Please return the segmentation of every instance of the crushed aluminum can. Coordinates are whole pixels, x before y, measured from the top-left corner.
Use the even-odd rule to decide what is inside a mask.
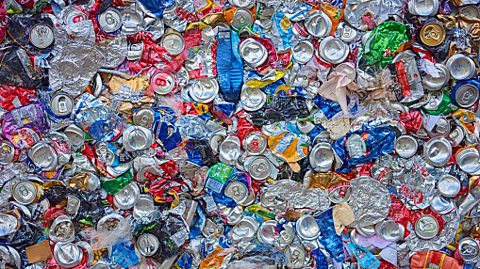
[[[155,112],[153,109],[149,108],[142,108],[137,111],[134,114],[132,118],[134,124],[140,126],[144,127],[148,129],[152,129],[155,121]]]
[[[114,195],[114,205],[118,208],[124,210],[130,209],[133,208],[136,203],[137,200],[140,193],[140,188],[139,188],[137,183],[133,182],[132,182]]]
[[[276,237],[278,233],[277,228],[278,222],[274,220],[269,220],[262,223],[257,232],[257,237],[259,241],[265,244],[272,245],[274,245],[276,241]]]
[[[336,36],[338,36],[342,41],[347,43],[351,43],[359,39],[360,36],[358,32],[352,27],[345,23],[340,23],[337,28],[336,31]]]
[[[108,214],[104,216],[97,222],[96,226],[96,230],[102,232],[109,232],[117,230],[118,227],[119,229],[120,224],[125,221],[124,217],[118,214],[114,213],[110,214]]]
[[[98,22],[100,27],[103,32],[110,34],[114,34],[119,32],[122,28],[122,15],[120,11],[115,8],[111,7],[110,7],[98,15]]]
[[[296,227],[296,233],[299,237],[300,238],[307,241],[312,241],[316,239],[320,236],[320,229],[314,217],[310,215],[305,215],[301,217],[296,221],[295,229]]]
[[[1,141],[0,144],[0,164],[4,165],[8,165],[8,164],[13,162],[17,157],[18,159],[18,153],[10,142],[6,141]]]
[[[408,2],[408,9],[409,13],[413,15],[424,16],[432,16],[436,14],[437,14],[440,5],[440,1],[436,0],[431,0],[429,1],[412,1]]]
[[[249,10],[247,9],[240,8],[235,11],[231,24],[232,28],[236,30],[239,30],[245,27],[250,27],[252,26],[254,22],[253,17]]]
[[[49,236],[50,240],[54,242],[73,242],[75,239],[75,230],[74,225],[71,219],[67,216],[63,215],[56,218],[52,223],[50,227]]]
[[[479,94],[478,82],[474,80],[473,82],[466,81],[461,83],[457,83],[454,88],[451,92],[451,97],[453,102],[462,108],[467,108],[471,107],[478,102],[480,93]]]
[[[205,78],[207,79],[202,79],[196,80],[192,87],[189,88],[189,96],[195,101],[201,103],[209,103],[213,101],[218,94],[219,90],[219,85],[216,79],[211,79]]]
[[[126,151],[139,151],[144,150],[151,146],[153,142],[153,134],[151,130],[141,126],[130,126],[124,131],[123,136],[123,143]]]
[[[431,137],[441,136],[446,137],[450,134],[451,129],[450,125],[450,121],[443,117],[442,117],[440,118],[439,118],[433,127],[434,128],[429,131],[427,130],[428,135]]]
[[[232,208],[224,206],[222,209],[227,218],[227,224],[232,226],[236,225],[242,220],[244,216],[244,212],[241,206],[237,206]]]
[[[19,220],[18,218],[11,214],[9,214],[5,212],[0,212],[0,238],[9,236],[15,233],[18,229],[20,225]]]
[[[464,140],[465,136],[465,132],[463,131],[462,127],[458,126],[455,126],[448,136],[448,137],[452,142],[452,146],[455,146],[453,147],[460,145],[460,143]]]
[[[271,176],[271,175],[275,169],[272,164],[268,159],[268,158],[262,155],[256,155],[258,156],[254,156],[246,158],[244,165],[245,169],[250,175],[253,179],[261,181],[266,179]]]
[[[469,79],[473,77],[476,69],[474,61],[469,57],[463,54],[455,54],[448,59],[446,63],[446,68],[450,71],[450,75],[453,79],[458,80],[462,80]]]
[[[407,159],[413,157],[416,153],[418,149],[418,144],[417,140],[413,137],[409,135],[403,135],[399,137],[398,137],[395,143],[395,150],[398,155],[403,158]]]
[[[143,43],[133,43],[135,44],[130,44],[128,45],[126,58],[131,61],[140,60],[143,53],[144,47]]]
[[[437,184],[437,188],[440,194],[445,197],[452,198],[454,197],[460,192],[461,188],[461,182],[455,177],[451,175],[444,175],[438,180]]]
[[[330,19],[324,12],[320,11],[317,11],[312,14],[311,13],[309,17],[305,23],[305,25],[307,32],[311,35],[315,37],[323,37],[329,34],[332,28],[332,23]]]
[[[309,155],[309,160],[310,164],[315,171],[324,172],[329,171],[332,167],[335,158],[334,153],[330,144],[328,143],[320,142],[315,145],[311,151]]]
[[[57,94],[51,99],[50,104],[51,109],[52,107],[52,112],[56,115],[60,117],[62,117],[67,116],[71,114],[74,106],[74,102],[72,98],[68,95],[59,93],[61,94]]]
[[[437,46],[443,43],[446,37],[446,31],[442,24],[438,22],[429,22],[421,27],[419,35],[421,42],[428,46],[433,47]]]
[[[263,153],[266,149],[268,145],[267,140],[263,135],[261,132],[252,132],[245,136],[245,137],[243,141],[243,147],[246,152],[250,155],[259,155]]]
[[[135,219],[139,219],[145,216],[149,216],[153,211],[154,213],[155,207],[154,202],[151,196],[149,195],[144,194],[140,194],[136,200],[134,205],[133,212],[132,214]]]
[[[476,148],[464,148],[459,150],[458,150],[455,155],[455,160],[459,168],[467,173],[472,174],[477,174],[480,170],[480,165],[479,158],[480,154]]]
[[[240,97],[241,102],[243,107],[245,111],[256,111],[262,108],[266,102],[267,98],[266,94],[260,89],[247,87],[242,90]]]
[[[229,0],[228,2],[232,5],[240,8],[244,8],[248,9],[252,8],[255,4],[256,1],[254,0]]]
[[[315,52],[314,46],[310,40],[302,40],[297,43],[293,48],[293,57],[297,63],[301,64],[305,64],[309,62],[313,57]]]
[[[444,215],[450,212],[455,209],[455,205],[451,199],[446,198],[441,195],[434,195],[430,200],[430,205],[433,210],[438,213],[442,215]]]
[[[185,42],[183,38],[180,34],[173,32],[169,32],[171,33],[166,33],[162,38],[160,42],[160,45],[166,49],[168,53],[175,56],[180,54],[184,51],[185,47]]]
[[[166,95],[172,92],[176,87],[176,82],[174,77],[172,74],[161,72],[155,72],[150,78],[150,87],[153,87],[155,92],[160,95]]]
[[[403,225],[399,224],[392,220],[391,220],[386,219],[388,220],[386,220],[375,225],[375,232],[386,240],[389,241],[393,242],[397,242],[403,239],[405,233],[405,229]]]
[[[154,256],[161,255],[161,252],[160,241],[158,237],[150,233],[144,233],[137,238],[135,247],[142,256],[146,257],[150,257]]]
[[[50,171],[54,169],[57,165],[58,161],[58,157],[57,153],[54,148],[47,143],[42,141],[34,145],[28,152],[28,156],[33,163],[38,167],[44,171]]]
[[[434,237],[438,234],[439,230],[439,225],[438,220],[434,217],[430,215],[424,215],[419,218],[415,224],[415,232],[420,238],[425,239],[430,239]]]
[[[459,241],[458,246],[459,253],[462,258],[466,264],[471,264],[476,263],[478,258],[480,254],[480,247],[477,241],[470,237],[465,237]]]
[[[328,36],[321,41],[319,47],[317,51],[320,58],[330,63],[334,64],[338,64],[344,62],[347,57],[348,57],[350,50],[349,46],[340,39],[330,36]]]
[[[79,211],[81,206],[81,202],[80,199],[72,195],[69,195],[67,198],[67,202],[66,211],[68,215],[72,217],[76,217]]]
[[[255,237],[258,229],[260,225],[259,225],[258,221],[254,218],[249,216],[244,216],[242,220],[236,225],[233,227],[232,232],[232,237],[231,235],[232,242],[236,242],[247,241]]]
[[[423,85],[427,90],[434,91],[440,90],[447,84],[450,79],[450,73],[446,66],[442,64],[438,63],[437,62],[434,66],[437,72],[437,76],[433,76],[431,73],[427,73],[426,75],[422,77],[422,81]]]
[[[49,47],[54,43],[55,39],[54,31],[52,27],[49,25],[45,23],[39,23],[32,26],[29,33],[29,40],[31,44],[37,48],[42,49],[48,48]]]
[[[239,48],[240,54],[243,60],[248,64],[254,68],[261,66],[267,60],[268,54],[267,50],[263,44],[252,38],[247,38],[241,42]]]
[[[238,181],[231,181],[233,182],[228,183],[225,188],[224,193],[227,197],[232,198],[235,202],[239,204],[243,203],[247,200],[249,191],[246,185]]]
[[[424,146],[424,150],[423,154],[427,162],[436,167],[440,167],[444,165],[449,161],[452,154],[452,148],[450,142],[446,138],[442,137],[436,137],[429,140]]]
[[[304,247],[299,243],[294,243],[290,245],[285,249],[286,262],[287,261],[286,265],[290,268],[302,268],[307,265],[310,259],[310,257]]]
[[[61,267],[66,268],[72,268],[80,264],[82,260],[84,255],[83,251],[77,244],[69,242],[60,242],[55,245],[53,252],[55,260]]]
[[[40,192],[38,186],[34,182],[30,181],[20,181],[13,185],[12,191],[12,195],[15,201],[23,205],[26,205],[31,204],[39,199],[40,195],[39,196]]]
[[[227,136],[222,142],[219,147],[219,159],[224,163],[230,165],[234,165],[237,161],[241,154],[241,143],[238,137],[234,136]]]
[[[69,140],[73,145],[78,147],[79,146],[83,145],[85,141],[85,136],[84,132],[81,128],[74,124],[70,124],[64,131],[64,133],[68,138]]]

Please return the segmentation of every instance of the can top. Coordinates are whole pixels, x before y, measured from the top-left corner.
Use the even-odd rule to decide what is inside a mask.
[[[26,205],[33,203],[37,197],[38,189],[36,185],[33,182],[29,181],[23,181],[16,183],[13,187],[12,193],[13,197],[17,202],[21,204]]]
[[[415,231],[418,236],[423,239],[427,240],[432,238],[436,236],[439,231],[439,224],[436,218],[430,215],[422,215],[417,221],[415,225]]]
[[[161,252],[160,244],[160,240],[154,235],[150,233],[144,233],[137,239],[136,243],[136,247],[140,253],[141,254],[146,257],[154,256],[160,249]]]
[[[185,43],[183,38],[180,34],[174,33],[165,34],[161,41],[161,46],[165,48],[169,54],[174,55],[178,55],[184,51],[185,47]]]
[[[431,23],[427,23],[421,28],[420,33],[420,40],[426,45],[432,47],[438,46],[444,42],[446,36],[446,32],[445,29],[441,23],[437,22],[429,22]]]
[[[105,10],[105,11],[98,15],[98,22],[100,26],[101,29],[107,33],[114,33],[122,28],[122,16],[120,12],[115,8],[110,7]]]
[[[57,94],[51,99],[50,103],[52,111],[55,115],[60,116],[66,116],[71,114],[74,106],[74,102],[72,98],[68,95],[64,94]]]
[[[314,240],[320,236],[320,229],[314,217],[310,215],[304,215],[297,220],[296,225],[296,230],[299,237],[305,240],[309,241]]]
[[[44,49],[50,46],[54,43],[55,38],[54,37],[54,32],[52,28],[52,27],[45,23],[39,23],[34,25],[33,25],[29,33],[29,40],[32,45],[40,49]]]
[[[255,68],[261,66],[267,59],[268,54],[267,50],[263,44],[252,38],[248,38],[241,42],[241,43],[239,47],[239,50],[242,57],[248,64]]]
[[[82,261],[83,257],[83,252],[80,247],[73,243],[69,242],[63,243],[65,242],[60,242],[55,245],[54,250],[54,257],[56,262],[61,266],[65,268],[71,268],[77,266]]]

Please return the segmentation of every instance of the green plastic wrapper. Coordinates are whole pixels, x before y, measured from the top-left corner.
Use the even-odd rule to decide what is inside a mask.
[[[394,52],[398,50],[400,46],[410,40],[410,35],[407,28],[403,23],[393,21],[389,21],[381,24],[373,30],[367,40],[367,45],[368,51],[363,55],[368,65],[374,65],[384,67],[391,63],[394,57]]]
[[[133,181],[133,173],[132,168],[125,173],[118,177],[113,179],[102,179],[101,184],[102,188],[109,194],[114,195],[124,188],[126,186],[131,182]]]

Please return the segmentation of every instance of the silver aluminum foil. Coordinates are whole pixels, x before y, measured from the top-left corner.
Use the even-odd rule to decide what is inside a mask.
[[[358,227],[364,227],[375,224],[383,220],[387,217],[390,208],[391,202],[388,190],[381,182],[368,177],[360,177],[350,181],[350,185],[352,190],[350,201],[348,202],[354,213],[356,220],[351,226]]]
[[[292,180],[287,179],[283,179],[275,182],[274,184],[268,186],[265,192],[270,196],[275,196],[276,199],[284,201],[286,203],[286,207],[290,209],[297,210],[307,213],[320,212],[327,210],[330,206],[330,202],[328,198],[328,191],[319,189],[307,189],[299,183]]]

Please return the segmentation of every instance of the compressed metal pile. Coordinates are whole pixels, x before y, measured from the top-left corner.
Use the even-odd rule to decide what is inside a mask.
[[[480,8],[478,0],[293,1],[251,0],[0,0],[0,268],[58,269],[63,268],[183,268],[308,268],[365,269],[480,268],[480,194],[479,123],[478,119],[479,87]]]

